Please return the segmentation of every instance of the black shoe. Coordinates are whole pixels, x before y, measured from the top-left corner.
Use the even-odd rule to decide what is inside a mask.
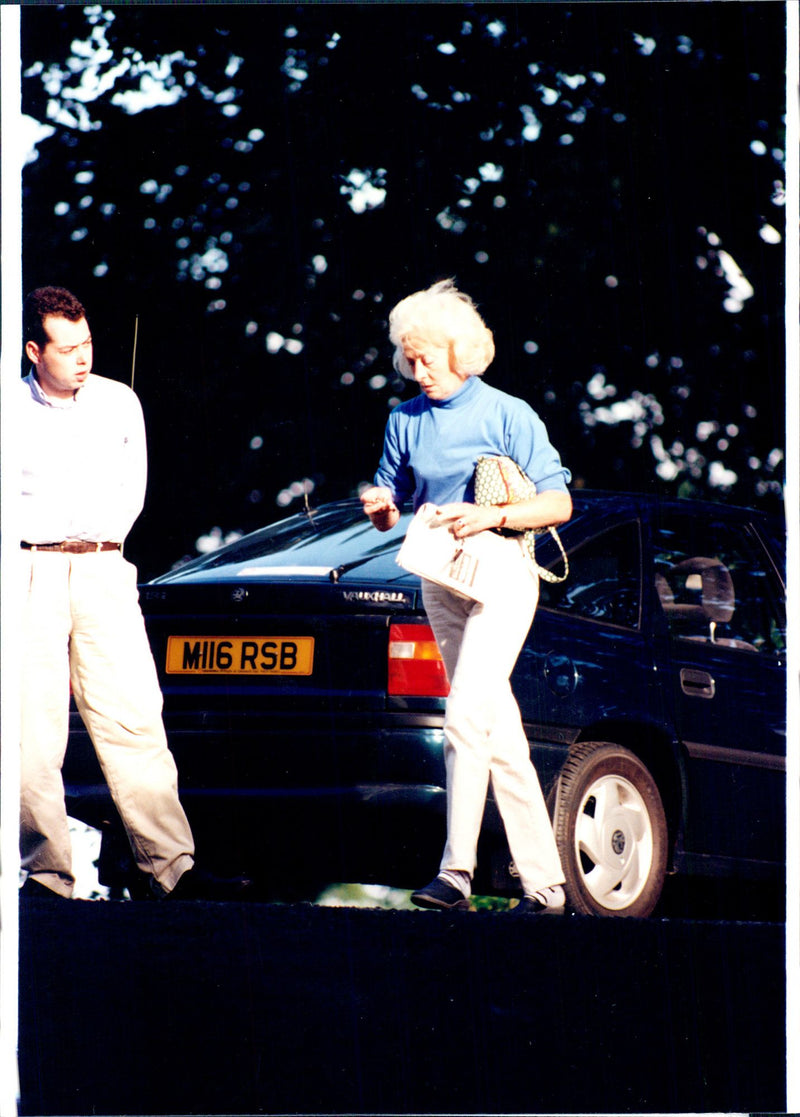
[[[242,876],[227,878],[220,877],[195,867],[184,872],[171,892],[165,892],[155,881],[153,890],[159,900],[191,900],[226,901],[246,899],[252,883],[248,878]]]
[[[57,900],[65,901],[69,898],[44,885],[30,875],[19,890],[19,898],[26,899]]]
[[[419,907],[444,910],[468,910],[471,902],[459,890],[437,876],[431,883],[411,895],[412,902]]]
[[[516,906],[510,909],[510,914],[523,915],[562,915],[566,912],[564,904],[557,906],[549,906],[534,898],[525,896],[519,902]]]

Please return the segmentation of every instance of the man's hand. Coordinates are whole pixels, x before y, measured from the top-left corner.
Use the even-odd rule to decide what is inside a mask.
[[[378,531],[389,531],[398,522],[400,513],[389,490],[382,487],[373,486],[363,491],[360,498],[366,514]]]

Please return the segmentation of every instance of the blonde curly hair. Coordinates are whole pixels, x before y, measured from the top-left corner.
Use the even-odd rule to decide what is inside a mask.
[[[449,350],[451,369],[464,377],[482,375],[491,363],[495,353],[493,334],[483,321],[470,297],[457,289],[452,279],[446,279],[404,298],[392,310],[389,317],[389,337],[394,346],[393,367],[406,378],[414,378],[403,352],[403,346],[408,345],[424,347],[425,343]]]

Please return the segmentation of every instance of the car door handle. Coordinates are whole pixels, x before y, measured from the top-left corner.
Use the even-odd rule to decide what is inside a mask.
[[[712,676],[705,671],[686,668],[681,668],[680,675],[681,690],[688,696],[710,699],[714,697],[715,691],[715,682]]]

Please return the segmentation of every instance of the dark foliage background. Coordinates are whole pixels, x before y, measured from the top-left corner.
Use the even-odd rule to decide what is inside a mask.
[[[231,532],[250,530],[303,505],[354,494],[375,470],[388,408],[417,389],[392,374],[385,319],[395,300],[447,274],[475,297],[496,336],[498,357],[487,378],[540,410],[578,485],[661,490],[769,507],[780,503],[784,430],[783,274],[784,5],[767,3],[412,4],[27,6],[22,8],[23,104],[35,142],[24,176],[24,286],[63,283],[85,300],[93,326],[96,372],[131,382],[134,324],[138,316],[135,383],[148,423],[151,477],[147,505],[127,549],[147,578]]]

